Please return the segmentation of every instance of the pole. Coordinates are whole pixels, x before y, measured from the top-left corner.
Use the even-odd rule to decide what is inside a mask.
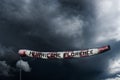
[[[22,80],[22,69],[20,67],[19,79],[20,80]],[[23,60],[21,58],[20,56],[20,60],[21,60]],[[20,65],[21,65],[21,61],[20,61]]]

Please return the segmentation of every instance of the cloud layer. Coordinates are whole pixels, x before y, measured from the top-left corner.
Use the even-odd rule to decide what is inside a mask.
[[[17,60],[19,60],[19,56],[17,55],[17,51],[21,48],[43,51],[51,51],[74,50],[90,48],[104,46],[102,45],[110,44],[112,47],[112,51],[105,54],[82,59],[72,60],[61,60],[60,62],[36,60],[32,62],[31,61],[32,67],[38,68],[32,72],[28,77],[32,79],[31,75],[35,75],[37,78],[37,74],[39,73],[38,77],[39,79],[39,75],[45,76],[42,74],[50,73],[52,73],[46,76],[51,77],[51,80],[55,79],[51,76],[56,74],[50,70],[54,70],[59,73],[55,75],[58,80],[59,75],[63,76],[59,78],[65,79],[69,78],[65,76],[70,76],[69,80],[70,79],[73,80],[76,75],[82,77],[76,77],[79,79],[85,80],[89,79],[93,80],[100,75],[108,68],[109,60],[116,56],[119,51],[118,49],[120,44],[119,43],[120,38],[119,30],[120,32],[119,25],[119,1],[117,0],[111,1],[113,0],[100,0],[102,1],[96,0],[51,0],[53,1],[45,0],[10,0],[12,1],[5,0],[1,0],[0,3],[0,35],[1,39],[0,40],[0,44],[3,46],[0,46],[1,50],[0,51],[0,59],[3,60],[8,61],[11,65],[16,64],[12,62],[17,62]],[[18,65],[21,62],[24,64],[17,67],[19,67],[26,71],[30,70],[28,63],[22,61],[18,61]],[[41,66],[40,73],[38,70]],[[47,69],[49,65],[50,69]],[[27,60],[29,60],[28,57]],[[39,63],[41,64],[36,64]]]

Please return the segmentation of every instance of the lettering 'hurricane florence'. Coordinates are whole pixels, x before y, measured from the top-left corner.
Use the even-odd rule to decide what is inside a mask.
[[[37,58],[46,59],[59,59],[74,58],[85,57],[90,56],[101,53],[105,52],[109,50],[110,50],[110,46],[108,46],[110,45],[98,48],[89,49],[85,50],[71,51],[56,52],[41,52],[29,50],[23,49],[19,50],[19,52],[18,52],[20,56],[25,56]]]
[[[29,56],[37,58],[51,59],[58,58],[58,59],[65,58],[71,58],[80,57],[84,57],[88,56],[93,55],[93,50],[84,50],[82,51],[73,51],[59,52],[41,52],[31,51],[27,52],[29,53]]]

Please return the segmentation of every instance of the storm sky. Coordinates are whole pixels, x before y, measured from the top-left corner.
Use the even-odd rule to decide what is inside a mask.
[[[120,18],[120,1],[118,0],[62,0],[0,0],[0,80],[19,80],[19,70],[16,66],[17,61],[19,60],[19,56],[16,52],[20,49],[28,49],[40,51],[57,51],[72,50],[85,49],[104,46],[105,45],[110,45],[112,50],[105,53],[95,56],[78,59],[60,60],[46,60],[26,58],[22,59],[29,62],[22,62],[32,69],[28,72],[22,71],[22,80],[28,79],[31,80],[35,79],[36,80],[63,80],[114,80],[119,77],[120,69],[120,59],[119,61],[120,53],[120,49],[119,51],[120,45]]]

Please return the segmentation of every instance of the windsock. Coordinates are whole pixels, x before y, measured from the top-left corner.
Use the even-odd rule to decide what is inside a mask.
[[[103,47],[97,48],[95,48],[83,50],[69,51],[54,52],[45,52],[35,51],[23,49],[20,49],[18,52],[20,56],[25,57],[25,56],[28,57],[38,58],[45,59],[60,59],[73,58],[88,57],[93,55],[100,54],[109,50],[110,50],[110,46],[108,45]]]

